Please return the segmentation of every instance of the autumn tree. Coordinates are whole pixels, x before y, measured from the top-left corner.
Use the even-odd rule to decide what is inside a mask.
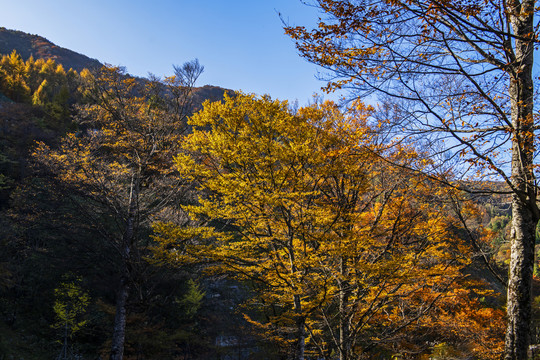
[[[288,358],[301,359],[309,357],[352,359],[376,353],[414,347],[414,341],[402,341],[404,332],[422,331],[414,327],[433,310],[440,299],[462,301],[468,296],[457,299],[454,292],[464,286],[462,269],[468,262],[468,249],[453,230],[458,225],[448,213],[440,187],[424,178],[388,165],[380,160],[378,144],[367,122],[373,110],[360,102],[345,116],[331,103],[303,108],[293,115],[283,102],[238,93],[233,97],[226,97],[224,103],[205,103],[204,110],[189,119],[194,129],[185,142],[184,153],[176,161],[181,175],[199,184],[199,205],[187,207],[194,218],[209,225],[191,229],[160,222],[154,226],[161,246],[156,252],[178,262],[203,261],[218,265],[214,269],[257,283],[258,300],[254,306],[269,317],[267,321],[249,320],[269,338],[278,341],[284,349],[293,348]],[[393,155],[411,161],[428,162],[411,149],[402,148]],[[420,353],[426,350],[421,344],[413,351]]]
[[[82,280],[79,276],[69,281],[69,275],[67,275],[64,282],[61,283],[59,287],[54,290],[56,299],[54,306],[54,311],[56,315],[56,321],[52,327],[63,330],[63,345],[61,353],[58,357],[59,360],[68,360],[73,354],[68,355],[68,353],[72,353],[73,349],[69,350],[68,342],[72,339],[73,335],[83,327],[87,321],[81,318],[85,313],[90,300],[87,292],[83,290],[80,284]]]
[[[66,71],[61,64],[56,63],[52,58],[47,60],[41,59],[36,60],[32,57],[24,61],[18,53],[14,50],[10,55],[3,55],[0,59],[0,91],[14,101],[30,103],[37,105],[42,105],[53,100],[60,92],[73,89],[78,81],[77,74],[73,69]],[[75,91],[68,91],[68,95],[74,96]]]
[[[5,95],[18,102],[24,102],[29,100],[30,96],[30,90],[25,80],[25,64],[20,55],[14,50],[9,56],[3,56],[0,62],[0,88]]]
[[[165,208],[174,201],[179,201],[183,192],[182,181],[175,173],[172,166],[173,157],[177,152],[186,125],[185,120],[190,104],[190,97],[195,82],[203,69],[196,60],[177,68],[175,76],[161,80],[143,81],[127,76],[122,69],[115,67],[103,67],[95,76],[87,71],[82,73],[84,84],[83,91],[89,103],[79,108],[78,119],[81,132],[66,135],[58,149],[52,149],[41,142],[35,151],[34,158],[53,174],[66,189],[66,196],[70,196],[93,228],[100,233],[103,240],[116,251],[118,280],[116,299],[116,311],[110,356],[110,360],[118,360],[123,358],[126,324],[126,308],[130,292],[136,290],[144,265],[142,258],[144,247],[148,240],[143,231],[153,219],[158,218]]]
[[[70,117],[73,103],[81,98],[78,91],[79,79],[78,73],[71,69],[67,72],[61,64],[56,63],[53,59],[35,59],[31,57],[24,62],[18,52],[14,51],[9,55],[5,55],[0,58],[0,93],[18,103],[32,104],[45,112],[44,122],[47,127],[55,130],[66,131],[66,128],[72,125]]]
[[[327,90],[351,89],[353,96],[379,95],[379,100],[393,99],[393,115],[385,125],[404,140],[415,141],[423,139],[425,144],[431,144],[437,152],[447,151],[446,160],[460,156],[461,162],[459,169],[476,179],[475,171],[505,182],[513,197],[512,224],[512,246],[507,299],[508,320],[505,359],[525,359],[530,341],[531,303],[531,289],[534,254],[535,230],[540,214],[537,204],[535,170],[537,126],[534,121],[533,105],[534,99],[533,55],[538,43],[538,28],[535,19],[538,8],[535,0],[487,1],[431,1],[415,0],[409,1],[320,0],[311,2],[325,14],[315,29],[289,26],[285,31],[295,40],[301,55],[331,71]]]

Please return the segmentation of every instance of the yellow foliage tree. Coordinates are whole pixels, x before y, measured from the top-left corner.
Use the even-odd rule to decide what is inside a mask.
[[[354,359],[376,351],[401,350],[415,345],[411,341],[395,341],[433,310],[440,299],[452,296],[464,278],[461,269],[468,264],[468,249],[452,230],[459,224],[447,216],[445,193],[433,183],[420,176],[386,165],[367,121],[374,110],[359,102],[345,115],[331,102],[300,109],[296,114],[291,113],[284,102],[238,93],[221,103],[205,103],[204,110],[189,119],[194,128],[184,145],[185,153],[175,159],[181,175],[197,183],[201,194],[199,205],[189,207],[192,216],[209,226],[188,230],[160,222],[154,226],[161,245],[156,251],[169,251],[168,256],[178,261],[204,259],[216,264],[215,269],[233,274],[240,279],[250,279],[260,284],[258,310],[266,313],[268,321],[249,320],[272,338],[293,349],[292,358],[304,359],[306,355],[327,358]],[[418,161],[418,154],[411,150],[403,149],[391,156],[400,156],[402,160]]]
[[[13,100],[19,102],[25,102],[29,100],[31,95],[29,87],[26,82],[26,77],[25,64],[20,55],[14,50],[9,56],[5,55],[0,60],[0,91]]]
[[[74,351],[69,349],[68,344],[74,334],[86,325],[87,321],[82,319],[86,311],[90,301],[89,295],[81,286],[82,279],[79,277],[75,277],[69,281],[70,276],[66,275],[65,278],[66,281],[62,282],[59,287],[54,290],[56,300],[53,307],[57,320],[52,328],[63,329],[63,346],[60,354],[57,358],[61,360],[69,359],[69,353]]]

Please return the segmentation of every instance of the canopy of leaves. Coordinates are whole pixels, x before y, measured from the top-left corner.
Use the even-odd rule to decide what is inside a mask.
[[[240,279],[256,281],[259,295],[251,305],[266,314],[266,320],[249,319],[267,336],[285,345],[307,341],[308,352],[325,358],[338,351],[344,359],[384,351],[425,351],[420,344],[408,335],[433,337],[432,312],[444,313],[453,312],[445,306],[454,302],[469,303],[471,299],[460,292],[464,277],[461,270],[469,263],[467,247],[454,232],[459,223],[449,217],[444,192],[433,183],[420,176],[390,166],[381,159],[373,132],[367,124],[372,109],[358,102],[350,114],[342,114],[332,102],[303,108],[293,115],[285,103],[238,93],[232,98],[227,96],[224,103],[206,103],[204,109],[189,120],[195,129],[184,144],[185,153],[175,158],[180,174],[199,184],[199,205],[189,207],[192,217],[209,223],[207,228],[177,229],[167,224],[154,225],[163,250],[169,249],[171,258],[177,261],[210,260],[218,271],[227,271]],[[402,148],[398,156],[415,159],[418,155]],[[471,316],[486,317],[480,312],[470,312]]]

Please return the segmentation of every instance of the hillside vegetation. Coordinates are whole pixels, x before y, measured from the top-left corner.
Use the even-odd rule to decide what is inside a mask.
[[[195,60],[176,67],[172,76],[161,79],[137,79],[121,70],[57,47],[36,36],[0,29],[0,115],[0,359],[212,359],[499,359],[504,348],[505,298],[510,214],[508,189],[501,183],[456,180],[451,169],[435,173],[429,152],[412,144],[390,144],[377,134],[379,111],[357,100],[346,110],[329,101],[292,110],[288,103],[262,96],[229,92],[214,86],[195,87],[203,67]],[[534,330],[538,328],[539,308],[535,302]],[[497,194],[486,195],[482,188]]]

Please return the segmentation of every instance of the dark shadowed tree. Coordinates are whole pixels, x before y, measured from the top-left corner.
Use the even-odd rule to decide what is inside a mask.
[[[172,161],[178,150],[186,126],[185,119],[189,111],[191,95],[194,84],[203,69],[196,60],[175,69],[176,75],[161,81],[154,79],[142,82],[127,76],[123,70],[115,67],[104,67],[95,76],[86,71],[81,72],[84,93],[89,98],[90,104],[79,109],[79,121],[82,131],[66,136],[57,150],[40,143],[34,154],[36,160],[53,172],[57,180],[67,187],[67,194],[78,199],[78,205],[87,222],[100,233],[107,245],[115,250],[120,260],[116,268],[118,279],[116,298],[116,311],[110,356],[110,360],[119,360],[123,358],[126,327],[126,307],[131,290],[135,291],[145,265],[142,256],[148,240],[143,231],[151,221],[164,216],[168,205],[182,197],[183,183],[173,170]]]

